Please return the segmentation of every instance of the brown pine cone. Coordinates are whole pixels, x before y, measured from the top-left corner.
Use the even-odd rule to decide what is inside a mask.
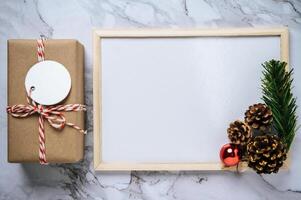
[[[261,136],[257,136],[251,139],[247,146],[247,152],[248,166],[253,169],[259,174],[265,173],[263,174],[277,173],[279,169],[283,164],[283,163],[286,159],[287,155],[286,154],[286,147],[279,138],[275,135],[265,135]]]
[[[228,136],[232,144],[233,143],[239,145],[243,148],[246,146],[249,141],[251,137],[251,129],[246,123],[239,120],[235,120],[237,121],[232,122],[227,130]]]
[[[266,105],[262,103],[258,103],[251,106],[249,106],[249,108],[245,113],[245,122],[250,126],[255,129],[260,129],[258,130],[264,131],[271,125],[272,121],[272,113],[270,109]]]

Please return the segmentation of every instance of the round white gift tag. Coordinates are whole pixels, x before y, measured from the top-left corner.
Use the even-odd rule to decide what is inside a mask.
[[[31,98],[36,102],[42,105],[53,105],[58,103],[65,99],[69,93],[71,88],[71,78],[69,73],[67,69],[61,64],[55,61],[48,60],[46,61],[39,62],[32,66],[27,73],[25,80],[25,87],[28,95],[31,89]]]

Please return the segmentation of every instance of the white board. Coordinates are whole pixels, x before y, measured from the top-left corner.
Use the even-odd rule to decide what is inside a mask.
[[[248,106],[261,100],[260,80],[262,68],[261,63],[271,59],[280,59],[280,39],[276,36],[270,37],[211,37],[177,38],[105,38],[101,40],[102,92],[102,160],[106,163],[122,162],[139,163],[164,163],[219,162],[219,151],[222,145],[228,142],[226,130],[230,122],[239,119],[243,119],[243,115]]]
[[[94,54],[93,85],[94,137],[94,169],[99,170],[217,170],[230,169],[223,166],[219,159],[219,152],[222,145],[229,142],[226,131],[230,122],[239,119],[243,120],[244,114],[250,104],[261,102],[260,80],[263,62],[273,59],[278,59],[288,62],[289,54],[289,37],[287,28],[259,29],[196,29],[184,30],[178,29],[154,30],[95,30],[93,40]],[[242,162],[241,167],[245,168],[246,164]]]

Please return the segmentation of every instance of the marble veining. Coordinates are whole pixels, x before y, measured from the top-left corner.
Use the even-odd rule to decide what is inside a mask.
[[[157,0],[61,0],[46,1],[38,0],[1,0],[0,5],[0,97],[0,126],[1,130],[0,135],[0,199],[16,200],[21,199],[76,199],[111,200],[127,199],[148,200],[239,199],[301,199],[301,158],[299,154],[301,150],[301,136],[297,137],[292,148],[292,164],[290,170],[276,175],[260,176],[250,172],[240,174],[229,172],[128,172],[95,173],[92,166],[92,134],[93,130],[92,95],[92,28],[149,28],[210,27],[267,27],[288,26],[290,31],[290,61],[295,70],[295,92],[298,98],[298,104],[301,105],[301,55],[301,0],[255,0],[251,1],[243,0],[171,0],[167,1]],[[77,164],[52,165],[44,167],[34,164],[7,164],[7,122],[5,109],[7,104],[6,98],[7,88],[7,74],[6,61],[7,53],[6,40],[12,38],[36,38],[41,34],[51,38],[76,38],[85,46],[86,68],[85,78],[86,84],[87,124],[88,134],[85,147],[85,157],[83,161]]]

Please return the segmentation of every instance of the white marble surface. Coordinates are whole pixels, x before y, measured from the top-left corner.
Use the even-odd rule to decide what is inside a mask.
[[[51,1],[25,0],[1,0],[0,5],[0,129],[0,199],[99,199],[136,199],[143,200],[176,199],[180,200],[195,199],[301,199],[301,136],[297,137],[292,148],[292,165],[289,171],[263,177],[252,173],[237,174],[229,172],[139,172],[109,173],[95,173],[92,168],[92,87],[92,50],[91,31],[93,27],[126,28],[163,27],[167,28],[180,27],[255,27],[288,26],[291,34],[291,63],[295,70],[295,92],[298,97],[298,104],[301,105],[301,1],[295,0],[256,0],[250,1],[224,0],[171,0],[167,1],[159,0],[85,0],[55,0]],[[87,120],[88,134],[85,147],[86,155],[84,161],[75,165],[53,165],[42,167],[36,164],[7,164],[7,142],[6,111],[6,59],[7,55],[6,40],[12,38],[37,38],[41,33],[51,38],[76,38],[85,45],[86,65],[86,102],[89,108]]]

